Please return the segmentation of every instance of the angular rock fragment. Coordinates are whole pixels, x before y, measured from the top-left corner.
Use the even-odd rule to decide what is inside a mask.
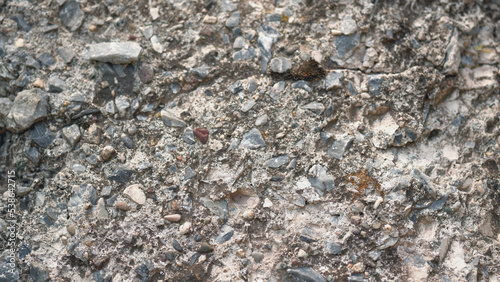
[[[77,124],[73,124],[72,126],[66,127],[62,129],[62,133],[67,142],[69,143],[71,147],[74,147],[81,138],[81,134],[80,129]]]
[[[91,45],[88,52],[89,59],[91,60],[103,62],[109,62],[113,64],[126,64],[131,63],[137,61],[142,49],[138,43],[134,42],[109,42],[107,43],[99,43]]]
[[[127,196],[132,200],[138,204],[142,205],[146,203],[146,196],[142,189],[142,185],[138,184],[134,184],[127,187],[123,192],[126,196]]]
[[[312,268],[308,267],[302,267],[304,268],[288,269],[287,270],[287,274],[291,276],[295,281],[312,282],[326,282],[326,279]]]
[[[279,157],[272,158],[267,161],[268,167],[273,168],[278,168],[288,163],[288,155],[284,155],[280,156],[277,156]]]
[[[163,110],[162,110],[160,114],[164,124],[167,126],[176,127],[186,127],[187,125],[184,121],[175,115],[171,110],[165,109]]]
[[[342,138],[341,139],[335,140],[328,151],[328,155],[336,159],[340,160],[343,158],[345,151],[349,149],[354,139],[354,137],[350,136],[346,136]]]
[[[261,133],[257,128],[253,128],[248,132],[244,134],[242,139],[240,145],[246,148],[255,150],[266,146],[266,144],[263,138]]]
[[[80,3],[76,1],[70,0],[71,1],[66,1],[59,13],[59,17],[60,17],[63,24],[72,31],[74,31],[78,29],[81,25],[85,16],[84,12],[81,10]]]
[[[39,89],[33,89],[29,90],[25,90],[18,93],[11,108],[6,120],[8,130],[18,133],[27,129],[34,123],[44,119],[47,117],[49,108],[47,98],[47,94],[43,91]]]

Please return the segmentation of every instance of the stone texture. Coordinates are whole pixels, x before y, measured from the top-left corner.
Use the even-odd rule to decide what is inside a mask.
[[[27,129],[35,123],[46,118],[48,114],[49,108],[47,98],[47,94],[43,91],[39,89],[34,89],[30,90],[25,90],[17,94],[11,109],[6,119],[7,123],[7,129],[14,132],[18,133]]]
[[[142,49],[138,43],[134,42],[108,42],[104,43],[100,43],[94,44],[89,46],[88,56],[90,60],[98,61],[103,62],[109,62],[115,64],[124,64],[131,63],[137,61]]]

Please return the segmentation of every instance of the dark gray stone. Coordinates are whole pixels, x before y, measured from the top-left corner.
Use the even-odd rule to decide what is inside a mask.
[[[132,149],[134,147],[134,143],[133,141],[127,134],[123,133],[120,137],[122,141],[127,148]]]
[[[313,165],[309,171],[308,175],[308,179],[311,184],[315,189],[316,187],[316,191],[321,195],[325,192],[332,190],[335,186],[334,179],[332,175],[327,173],[327,169],[324,167],[320,165]]]
[[[129,169],[124,167],[122,167],[115,169],[108,177],[109,180],[115,181],[119,183],[124,183],[128,182],[129,178],[132,176],[133,172],[133,171]]]
[[[341,244],[339,244],[331,242],[326,241],[325,244],[326,253],[333,255],[341,255],[342,249],[342,248]]]
[[[7,123],[7,128],[12,131],[18,133],[27,129],[35,123],[46,118],[48,114],[49,107],[48,106],[48,98],[46,93],[39,89],[31,89],[29,90],[25,90],[18,93],[15,99],[12,107],[6,119]]]
[[[300,236],[299,239],[304,242],[308,243],[312,243],[318,241],[318,236],[315,231],[307,227],[305,227],[302,231]]]
[[[38,267],[34,265],[33,264],[30,268],[29,273],[30,278],[35,282],[44,282],[49,280],[48,270],[47,272],[47,270],[40,267]]]
[[[447,200],[449,193],[447,193],[447,194],[438,200],[432,203],[429,207],[430,210],[441,210],[445,204]]]
[[[57,76],[56,75],[52,75],[48,80],[47,82],[48,86],[49,87],[48,92],[57,93],[61,92],[65,90],[66,90],[66,85],[65,81],[61,79]]]
[[[19,14],[15,14],[11,19],[15,21],[18,27],[18,29],[28,32],[31,30],[31,27],[29,23],[25,20],[23,15]]]
[[[47,127],[45,123],[41,122],[34,125],[34,126],[30,133],[30,137],[37,145],[41,147],[46,148],[52,143],[55,138],[55,136]]]
[[[231,227],[227,225],[223,225],[225,226],[222,226],[221,230],[217,237],[213,241],[217,244],[222,244],[230,240],[234,233],[234,229]]]
[[[191,169],[191,167],[187,167],[185,170],[184,179],[184,181],[192,179],[197,176],[196,172]]]
[[[8,256],[6,256],[4,260],[0,265],[0,278],[2,282],[19,281],[20,276],[19,275],[19,271],[16,265],[16,260],[15,255],[12,259]]]
[[[381,90],[382,84],[384,80],[380,77],[370,77],[368,81],[368,88],[369,92],[375,95],[379,95]]]
[[[261,132],[256,128],[254,128],[244,134],[240,144],[242,146],[249,149],[255,150],[266,146],[266,144],[263,138]]]
[[[203,197],[199,200],[202,205],[208,209],[214,214],[222,218],[223,219],[227,219],[228,213],[228,204],[226,199],[224,199],[217,201],[213,201],[205,197]]]
[[[54,64],[55,63],[55,59],[49,52],[45,52],[38,56],[38,60],[45,66],[50,66]]]
[[[82,24],[85,16],[84,12],[81,10],[80,3],[76,1],[70,0],[65,3],[59,13],[59,16],[63,24],[72,31],[74,31],[78,29]]]
[[[242,82],[238,81],[234,83],[228,87],[228,90],[231,91],[232,94],[236,94],[241,91],[243,90]]]
[[[172,245],[175,250],[179,252],[183,252],[183,249],[179,242],[175,239],[174,240]]]
[[[25,61],[26,66],[33,67],[31,68],[39,69],[41,68],[41,64],[36,59],[31,56],[28,56],[26,59],[26,63]]]
[[[199,253],[209,253],[213,251],[213,247],[212,247],[208,244],[204,242],[197,251]]]
[[[359,33],[355,33],[357,34],[347,35],[340,35],[335,38],[334,41],[335,46],[337,51],[338,57],[342,58],[359,45],[360,41],[360,37]]]
[[[32,146],[28,150],[25,154],[27,158],[31,161],[37,165],[40,160],[40,156],[39,152],[37,148]]]
[[[303,267],[305,268],[287,269],[287,274],[291,276],[294,281],[301,282],[327,282],[325,278],[314,270],[313,268],[307,267]]]

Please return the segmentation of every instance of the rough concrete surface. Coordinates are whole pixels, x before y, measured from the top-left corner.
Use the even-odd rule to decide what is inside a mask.
[[[315,281],[500,281],[500,84],[500,4],[499,0],[467,1],[297,0],[255,1],[209,0],[79,0],[0,0],[0,281]]]

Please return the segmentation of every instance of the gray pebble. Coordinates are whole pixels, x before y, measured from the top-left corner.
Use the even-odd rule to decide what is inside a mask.
[[[48,86],[48,92],[54,93],[58,93],[63,91],[66,90],[66,85],[65,81],[64,81],[57,76],[55,75],[51,75],[47,82]]]
[[[336,255],[340,255],[342,251],[342,246],[339,244],[327,241],[325,243],[325,249],[327,254]]]
[[[230,240],[232,237],[234,233],[234,229],[231,227],[227,225],[225,225],[221,227],[221,230],[217,237],[213,241],[217,244],[222,244]]]
[[[254,258],[255,262],[260,263],[264,258],[264,254],[261,252],[255,251],[253,252],[252,252],[251,256]]]
[[[182,137],[183,141],[188,144],[195,144],[196,142],[194,135],[193,129],[191,127],[187,127],[184,131]]]
[[[70,0],[65,3],[60,11],[59,16],[61,19],[62,23],[72,31],[74,31],[78,29],[81,25],[85,16],[84,12],[81,10],[80,3],[76,1]]]
[[[250,47],[247,49],[239,50],[233,54],[233,59],[234,61],[245,60],[249,60],[256,57],[255,47]]]
[[[292,63],[290,59],[282,57],[277,57],[279,58],[273,58],[270,63],[270,68],[272,72],[280,73],[284,73],[291,69]]]
[[[329,156],[334,158],[340,160],[343,158],[345,151],[349,149],[352,144],[354,137],[346,136],[342,138],[333,142],[329,150],[328,149],[328,154]]]
[[[243,90],[242,82],[238,81],[234,83],[228,87],[228,89],[232,94],[236,94],[241,91]]]
[[[316,102],[312,102],[310,103],[305,105],[300,108],[308,110],[318,115],[320,115],[325,111],[325,107],[322,103]]]
[[[59,55],[63,60],[64,62],[68,64],[69,63],[72,61],[75,55],[74,51],[68,48],[62,47],[60,48],[58,48],[57,51]]]
[[[131,63],[137,61],[140,54],[142,50],[141,46],[135,42],[109,42],[107,43],[99,43],[91,45],[88,53],[89,59],[102,62],[109,62],[115,64],[124,64]]]
[[[46,66],[50,66],[54,64],[55,63],[55,59],[49,52],[45,52],[38,56],[38,61],[39,59],[41,63]]]
[[[268,121],[268,116],[269,115],[265,114],[261,116],[260,116],[256,119],[255,124],[256,126],[260,126],[265,125]]]
[[[339,57],[342,58],[359,45],[360,41],[360,37],[359,33],[355,33],[357,34],[347,35],[340,35],[335,38],[334,41],[335,46]]]
[[[78,125],[74,124],[72,126],[66,127],[62,129],[62,134],[63,136],[73,149],[82,136],[79,128]]]
[[[272,158],[267,161],[268,167],[273,168],[278,168],[284,165],[289,162],[288,155],[282,155],[277,157]]]
[[[163,122],[166,126],[175,127],[186,127],[187,125],[186,123],[174,114],[171,110],[165,109],[161,111],[161,117],[163,121]]]
[[[249,149],[258,149],[266,146],[266,144],[263,138],[261,133],[257,128],[253,128],[248,132],[244,134],[240,144],[242,146]]]
[[[240,17],[240,12],[234,12],[226,21],[225,25],[229,28],[237,27],[239,25]]]
[[[342,78],[343,80],[343,73],[340,71],[333,71],[329,73],[325,78],[326,89],[328,90],[340,88],[342,87],[341,80]]]
[[[30,133],[30,137],[37,145],[41,147],[46,148],[52,143],[55,138],[55,136],[48,128],[45,123],[41,122],[36,124],[33,128]]]

